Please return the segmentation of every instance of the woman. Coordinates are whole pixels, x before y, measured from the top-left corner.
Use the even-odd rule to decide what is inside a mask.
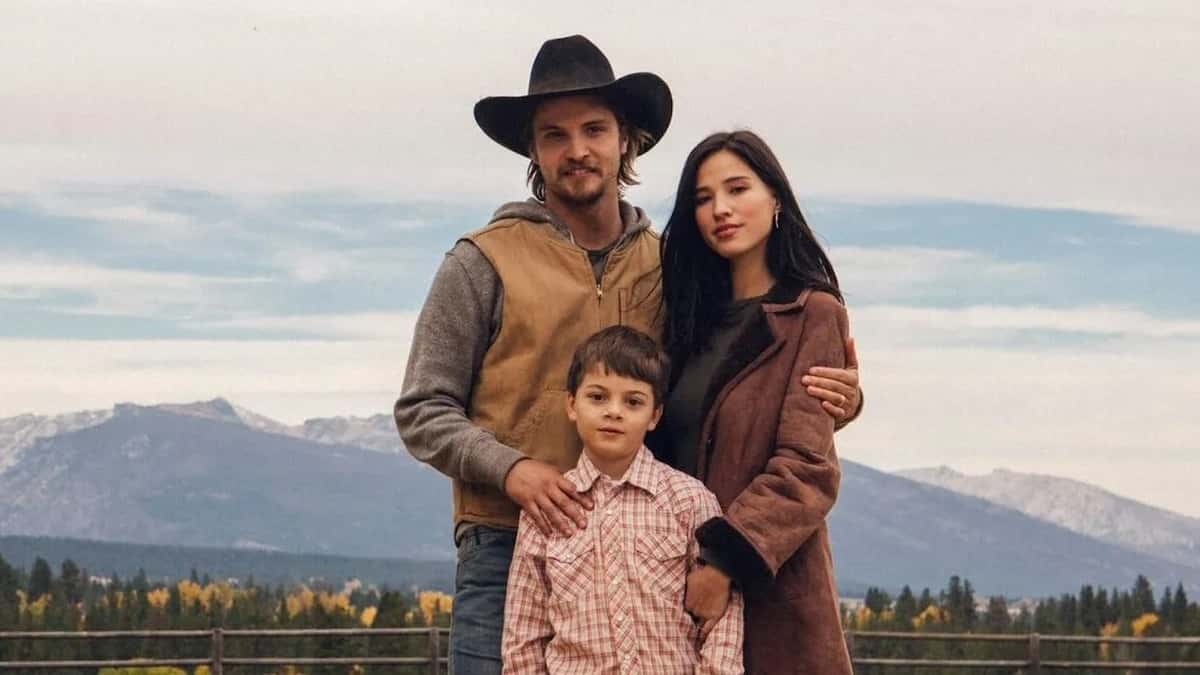
[[[697,533],[706,565],[689,576],[687,606],[707,626],[725,610],[731,584],[743,590],[745,601],[747,673],[851,673],[851,667],[842,632],[825,518],[836,499],[840,473],[833,442],[834,421],[800,381],[812,366],[845,367],[848,323],[833,267],[808,226],[778,160],[762,140],[747,130],[707,137],[688,155],[672,214],[663,234],[662,256],[667,348],[677,368],[664,416],[663,458],[704,481],[719,499],[725,515],[703,525]]]

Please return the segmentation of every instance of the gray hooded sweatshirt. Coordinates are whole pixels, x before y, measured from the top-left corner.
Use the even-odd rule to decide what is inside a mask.
[[[436,274],[416,324],[401,395],[394,406],[394,415],[400,435],[410,455],[455,479],[503,487],[508,471],[524,454],[497,441],[493,434],[471,422],[467,410],[475,381],[486,352],[499,331],[503,298],[502,284],[490,262],[473,243],[460,239],[445,257]],[[644,211],[623,201],[619,204],[624,233],[611,245],[599,251],[588,251],[598,281],[609,252],[651,224]],[[514,217],[553,224],[564,239],[574,240],[568,228],[540,202],[532,200],[504,204],[492,215],[492,221]]]

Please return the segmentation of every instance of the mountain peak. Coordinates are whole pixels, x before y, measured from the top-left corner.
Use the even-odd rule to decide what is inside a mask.
[[[1103,488],[1070,478],[998,468],[982,475],[963,475],[943,467],[897,471],[898,475],[963,494],[987,500],[1078,533],[1123,547],[1150,552],[1164,559],[1193,565],[1200,548],[1200,519],[1172,512],[1121,496]]]
[[[133,403],[119,403],[114,406],[113,413],[118,416],[133,415],[139,415],[146,411],[156,411],[215,420],[242,425],[246,424],[238,415],[233,405],[223,398],[219,397],[210,400],[187,403],[170,403],[151,405],[144,405]]]

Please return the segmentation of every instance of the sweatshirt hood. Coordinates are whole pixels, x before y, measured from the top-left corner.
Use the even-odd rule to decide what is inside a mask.
[[[518,218],[534,222],[550,223],[565,239],[572,240],[570,232],[566,225],[542,202],[530,198],[523,201],[508,202],[500,206],[493,215],[490,222],[512,218]],[[618,243],[641,231],[650,228],[651,220],[642,209],[622,200],[619,205],[624,231]]]

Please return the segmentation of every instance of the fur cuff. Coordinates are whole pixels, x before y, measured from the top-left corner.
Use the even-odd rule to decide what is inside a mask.
[[[713,550],[719,559],[718,567],[727,574],[739,588],[748,588],[771,580],[772,574],[751,543],[747,540],[722,517],[709,519],[696,530],[697,541],[703,549]]]

